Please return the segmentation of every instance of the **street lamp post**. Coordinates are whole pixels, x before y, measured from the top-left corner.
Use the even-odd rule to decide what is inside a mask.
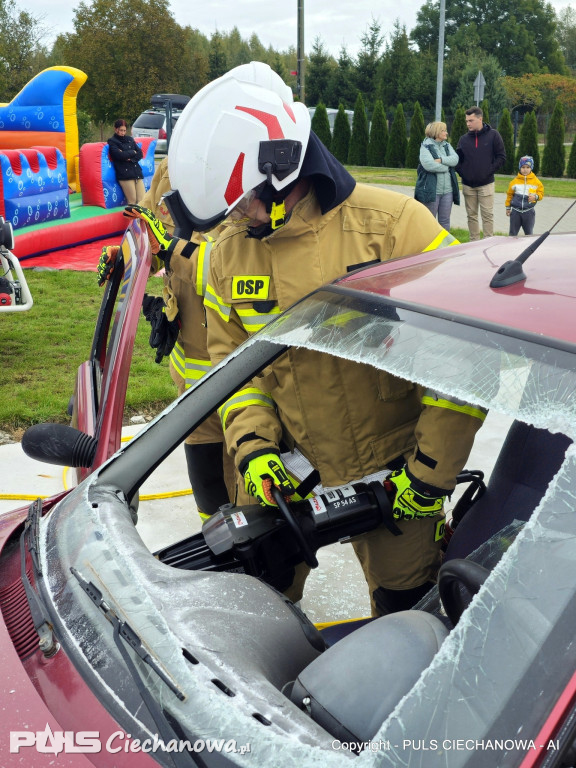
[[[435,116],[437,122],[441,121],[442,101],[443,79],[443,72],[445,24],[445,0],[440,0],[439,40],[438,47],[437,78]]]
[[[305,63],[304,59],[305,55],[304,50],[304,0],[297,0],[297,88],[297,93],[300,101],[305,102]]]

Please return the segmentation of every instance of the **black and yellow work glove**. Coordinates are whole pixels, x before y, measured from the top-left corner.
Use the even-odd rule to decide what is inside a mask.
[[[146,319],[151,325],[151,331],[149,339],[149,343],[152,348],[156,350],[155,362],[160,364],[164,356],[169,356],[176,342],[180,328],[180,323],[177,315],[172,321],[168,320],[166,313],[166,306],[162,297],[152,296],[144,294],[142,306],[144,315]]]
[[[123,215],[130,219],[138,219],[142,221],[146,228],[152,253],[160,258],[164,260],[167,269],[169,269],[169,264],[170,258],[178,239],[170,234],[163,225],[156,217],[151,210],[138,205],[127,205],[124,210]]]
[[[120,248],[119,246],[103,246],[100,256],[97,268],[98,285],[103,286],[110,278],[115,267]]]
[[[445,495],[430,495],[425,485],[419,481],[409,476],[405,468],[391,473],[385,481],[385,487],[393,484],[395,491],[393,502],[393,518],[400,520],[410,520],[435,516],[442,513]]]
[[[276,486],[285,497],[291,497],[296,490],[279,456],[275,453],[262,450],[249,455],[241,465],[240,470],[244,477],[246,490],[248,494],[258,499],[261,505],[265,506],[269,505],[276,506],[272,493],[272,485]]]

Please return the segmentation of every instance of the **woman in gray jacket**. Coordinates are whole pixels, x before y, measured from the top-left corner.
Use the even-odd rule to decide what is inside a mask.
[[[426,137],[420,146],[418,174],[414,197],[428,208],[446,230],[450,231],[450,214],[453,203],[459,205],[460,199],[458,183],[454,168],[459,161],[458,155],[447,140],[447,125],[442,122],[432,122],[426,126],[425,133]]]

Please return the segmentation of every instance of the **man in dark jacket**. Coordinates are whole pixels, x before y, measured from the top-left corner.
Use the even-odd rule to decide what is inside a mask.
[[[504,163],[506,159],[505,147],[501,135],[488,124],[483,122],[483,113],[481,107],[475,106],[466,110],[466,124],[469,132],[461,137],[456,148],[460,159],[456,169],[462,179],[462,190],[466,208],[470,240],[480,240],[480,229],[478,215],[478,208],[481,212],[483,233],[485,237],[493,236],[494,182],[494,174]]]

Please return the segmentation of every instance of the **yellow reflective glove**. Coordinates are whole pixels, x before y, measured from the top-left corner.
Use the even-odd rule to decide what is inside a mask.
[[[105,282],[109,280],[114,270],[120,248],[118,245],[103,246],[100,256],[97,268],[98,285],[103,286]]]
[[[130,219],[139,219],[145,224],[152,253],[158,256],[166,261],[166,255],[171,254],[178,240],[179,239],[169,234],[165,227],[156,217],[150,209],[137,205],[127,205],[124,210],[123,215]]]
[[[392,472],[387,479],[395,488],[396,492],[393,503],[393,518],[410,520],[435,516],[442,512],[445,496],[429,495],[424,484],[409,477],[405,469]]]
[[[278,487],[285,497],[291,497],[296,490],[281,460],[277,454],[263,451],[249,455],[242,464],[241,471],[244,475],[245,487],[248,494],[256,498],[264,506],[268,505],[277,506],[272,496],[272,485]]]

